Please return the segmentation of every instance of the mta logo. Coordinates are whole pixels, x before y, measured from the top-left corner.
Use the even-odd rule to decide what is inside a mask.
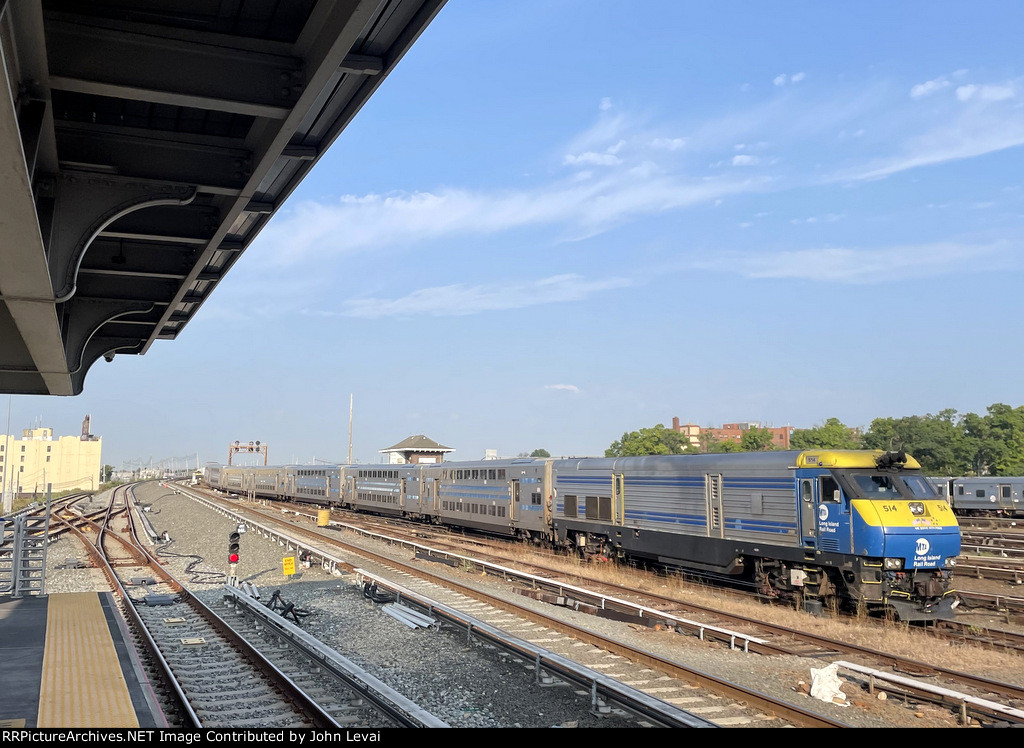
[[[930,544],[927,539],[923,538],[919,538],[916,542],[916,547],[915,551],[917,556],[924,556],[929,552],[930,548]]]

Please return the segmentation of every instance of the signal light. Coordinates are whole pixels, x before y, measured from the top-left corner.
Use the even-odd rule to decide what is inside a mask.
[[[228,559],[230,564],[236,564],[239,560],[240,538],[240,533],[236,531],[229,534]]]

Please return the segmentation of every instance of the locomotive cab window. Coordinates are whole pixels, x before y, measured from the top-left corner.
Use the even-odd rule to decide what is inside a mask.
[[[840,493],[838,484],[832,476],[825,475],[820,478],[821,492],[821,502],[840,503]]]

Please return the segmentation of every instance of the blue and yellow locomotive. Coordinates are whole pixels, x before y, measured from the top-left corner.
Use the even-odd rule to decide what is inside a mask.
[[[903,620],[927,620],[951,617],[957,600],[951,585],[953,565],[960,550],[960,530],[952,511],[921,474],[919,463],[902,453],[821,450],[800,452],[772,452],[590,459],[555,462],[554,481],[556,504],[553,522],[557,543],[574,545],[603,555],[642,558],[752,584],[766,596],[791,596],[812,611],[827,606],[893,613]]]

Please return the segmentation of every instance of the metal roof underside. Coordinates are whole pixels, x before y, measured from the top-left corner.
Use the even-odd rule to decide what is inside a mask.
[[[0,0],[0,394],[80,395],[86,374],[95,361],[121,354],[144,354],[155,341],[175,339],[257,234],[438,13],[446,0]]]

